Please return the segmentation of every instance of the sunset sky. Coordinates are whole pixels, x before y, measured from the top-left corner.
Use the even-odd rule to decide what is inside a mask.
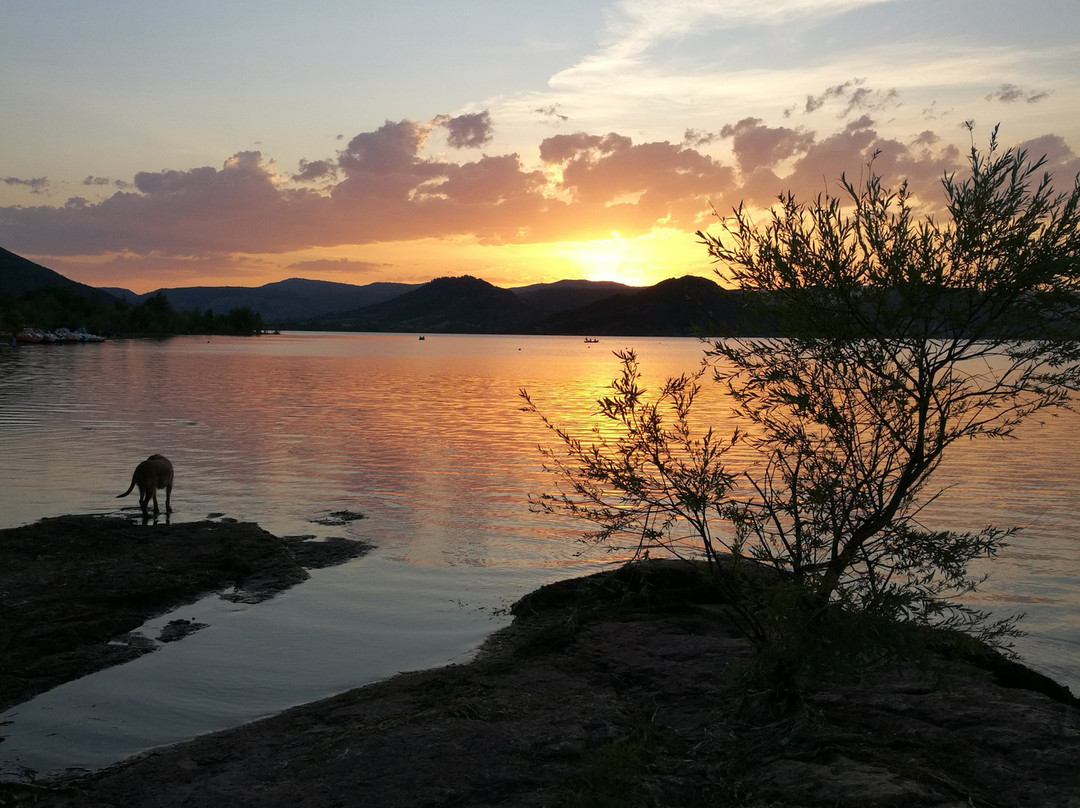
[[[877,150],[876,168],[892,184],[906,177],[929,206],[940,201],[942,172],[962,168],[973,139],[982,148],[998,122],[1002,144],[1045,154],[1062,190],[1070,188],[1080,166],[1080,8],[1074,0],[845,0],[544,0],[310,0],[306,3],[115,0],[0,0],[0,245],[84,283],[145,291],[179,285],[258,285],[294,276],[363,284],[384,279],[412,283],[467,273],[507,287],[568,277],[646,285],[668,277],[713,271],[693,234],[740,201],[759,208],[789,188],[803,197],[834,189],[841,171],[857,176]]]

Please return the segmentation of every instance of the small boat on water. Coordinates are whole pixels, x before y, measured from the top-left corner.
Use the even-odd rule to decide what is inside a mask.
[[[584,339],[584,343],[589,344],[595,344],[600,342],[601,341],[597,338],[591,338],[587,337]]]

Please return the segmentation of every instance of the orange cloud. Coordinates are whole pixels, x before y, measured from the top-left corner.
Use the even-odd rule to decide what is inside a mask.
[[[260,151],[241,151],[220,166],[138,172],[131,184],[96,203],[75,197],[66,204],[0,208],[0,245],[29,256],[100,256],[95,265],[119,255],[134,272],[171,274],[204,271],[216,265],[236,272],[265,271],[267,256],[281,255],[280,269],[302,254],[308,260],[356,258],[360,246],[440,240],[490,246],[561,244],[608,239],[614,234],[629,240],[657,231],[691,233],[709,223],[711,203],[721,211],[741,201],[764,208],[786,189],[803,198],[834,189],[840,173],[857,174],[871,160],[891,184],[906,178],[925,200],[940,201],[940,177],[963,166],[963,153],[931,130],[916,134],[906,143],[879,136],[874,120],[865,115],[824,136],[800,128],[772,127],[753,117],[720,127],[718,137],[694,130],[681,144],[659,141],[637,143],[624,134],[565,133],[541,140],[534,154],[492,154],[469,160],[432,156],[428,141],[435,127],[446,128],[451,143],[461,147],[489,144],[494,125],[486,113],[430,121],[389,121],[373,131],[357,133],[335,157],[301,161],[299,172],[283,176]],[[1030,144],[1033,155],[1049,154],[1048,168],[1071,180],[1080,165],[1064,139],[1048,134]],[[381,261],[356,264],[312,264],[308,268],[364,274],[378,273]],[[707,150],[730,145],[733,165]],[[443,271],[433,265],[431,277]]]

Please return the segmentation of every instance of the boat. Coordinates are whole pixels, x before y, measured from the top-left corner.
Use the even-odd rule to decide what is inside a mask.
[[[104,342],[106,338],[95,334],[88,333],[85,327],[80,327],[73,332],[82,342]]]
[[[17,343],[26,344],[41,344],[44,340],[44,333],[37,329],[32,327],[26,327],[14,335],[14,339]]]
[[[583,340],[587,344],[594,344],[599,343],[600,340],[596,338],[591,338],[587,337]]]
[[[12,334],[11,344],[71,344],[83,342],[104,342],[107,338],[88,332],[83,326],[73,331],[63,327],[47,331],[31,326],[26,326],[21,331]]]
[[[59,341],[65,343],[73,343],[81,341],[78,335],[69,329],[63,327],[56,329],[53,332]]]

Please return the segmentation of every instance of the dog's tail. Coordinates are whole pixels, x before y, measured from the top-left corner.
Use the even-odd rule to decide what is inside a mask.
[[[117,496],[116,498],[122,498],[126,496],[131,493],[134,488],[136,484],[136,479],[135,475],[133,475],[131,483],[128,489],[123,493]]]

